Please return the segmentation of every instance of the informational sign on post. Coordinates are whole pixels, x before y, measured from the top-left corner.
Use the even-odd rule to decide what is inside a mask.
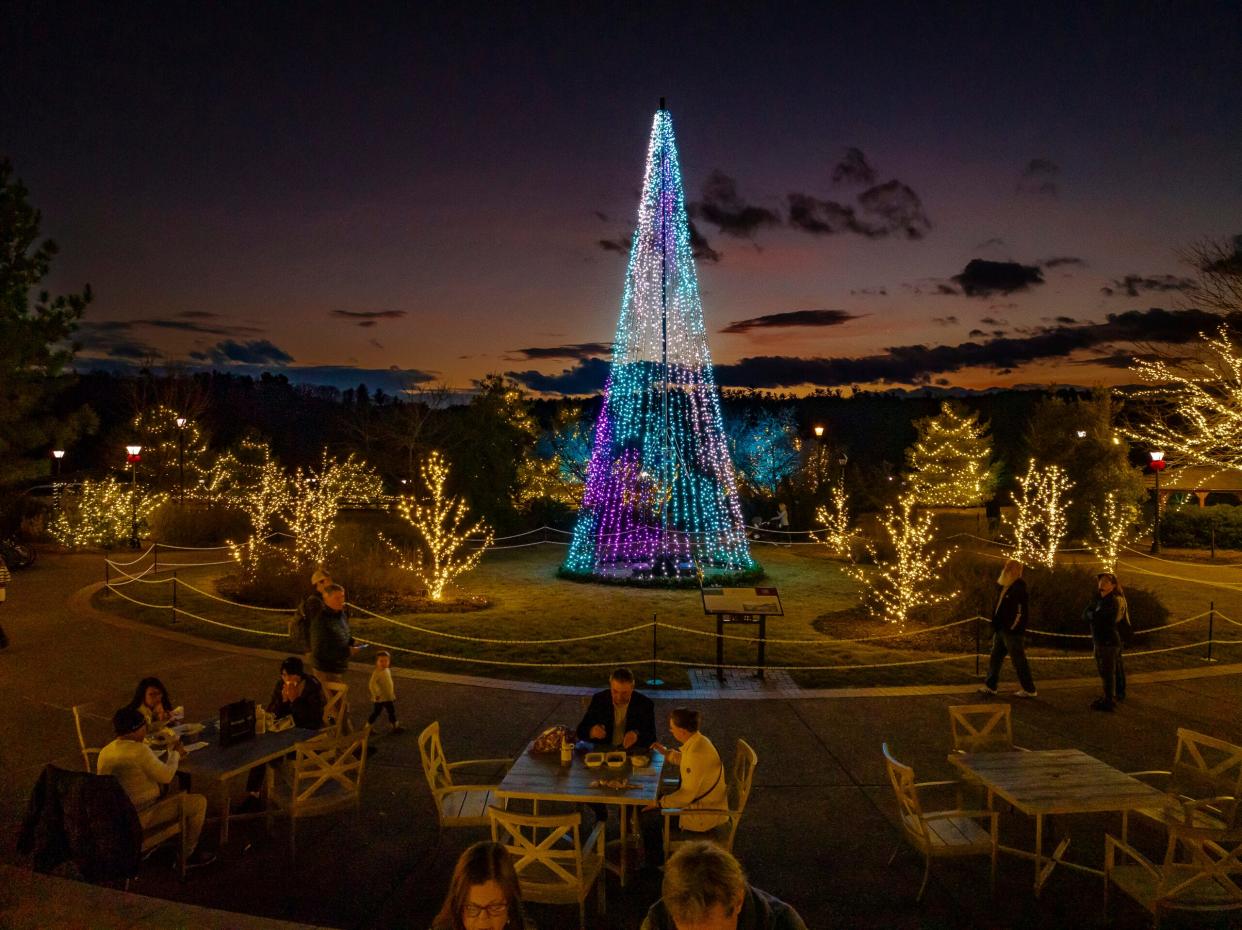
[[[705,615],[716,615],[717,625],[717,681],[724,681],[724,629],[727,624],[759,624],[758,646],[757,677],[762,679],[764,675],[766,636],[766,620],[768,616],[784,616],[778,590],[774,587],[714,587],[701,589]]]

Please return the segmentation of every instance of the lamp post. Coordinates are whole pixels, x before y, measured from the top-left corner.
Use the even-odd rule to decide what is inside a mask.
[[[125,448],[127,452],[127,462],[131,468],[131,532],[130,543],[131,547],[136,550],[139,546],[137,509],[136,474],[137,467],[140,461],[142,445],[129,445]]]
[[[174,420],[178,429],[178,447],[179,453],[178,457],[179,469],[179,504],[184,506],[184,433],[187,420],[184,416],[179,416]]]
[[[1164,460],[1164,451],[1150,451],[1150,465],[1155,475],[1155,509],[1153,541],[1151,551],[1155,553],[1161,553],[1160,527],[1161,523],[1161,507],[1160,474],[1167,464]]]
[[[65,454],[65,450],[61,449],[56,449],[51,452],[53,463],[53,501],[54,511],[58,513],[60,508],[60,486],[59,477],[61,466],[61,461]]]
[[[1078,429],[1080,430],[1076,430],[1076,435],[1077,439],[1081,440],[1086,438],[1087,434],[1087,430]]]

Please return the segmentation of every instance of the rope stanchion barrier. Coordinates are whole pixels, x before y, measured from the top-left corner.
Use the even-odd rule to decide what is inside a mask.
[[[1242,571],[1242,564],[1225,564],[1203,563],[1168,559],[1128,546],[1120,547],[1143,558],[1175,565],[1197,568],[1230,569],[1237,571]]]
[[[935,632],[985,618],[977,617],[969,617],[938,626],[900,633],[875,635],[866,637],[846,638],[821,637],[814,639],[793,639],[764,637],[766,644],[804,645],[827,645],[894,639]],[[707,637],[753,642],[757,641],[757,636],[742,636],[734,634],[718,634],[714,632],[686,627],[659,621],[656,626]]]
[[[1226,622],[1236,626],[1242,627],[1242,623],[1227,616],[1218,610],[1214,611],[1214,613],[1217,618],[1222,619]]]
[[[354,604],[349,604],[351,608],[375,618],[412,631],[458,640],[501,645],[548,645],[602,639],[650,629],[655,622],[649,621],[619,630],[593,634],[587,634],[575,637],[551,639],[507,639],[476,637],[450,633],[411,625],[373,612]]]
[[[266,612],[288,614],[292,612],[290,608],[275,608],[244,604],[215,595],[194,586],[182,580],[178,580],[178,587],[187,589],[215,601],[251,610]]]
[[[205,623],[245,633],[266,636],[287,638],[287,632],[273,632],[238,626],[196,615],[177,606],[177,613]],[[153,604],[135,599],[120,591],[115,590],[112,586],[108,585],[108,590],[125,600],[140,606],[154,609],[167,610],[173,607],[169,604]]]
[[[1242,645],[1242,640],[1216,640],[1202,640],[1198,642],[1153,649],[1137,651],[1125,651],[1124,655],[1127,660],[1135,657],[1159,654],[1207,646],[1212,641],[1216,645]],[[1079,661],[1094,660],[1092,655],[1071,656],[1067,655],[1055,656],[1041,656],[1028,654],[1027,659],[1033,661]]]
[[[974,659],[974,653],[967,654],[963,653],[925,659],[895,661],[884,663],[809,666],[805,665],[791,666],[759,665],[722,665],[718,667],[740,670],[758,670],[762,668],[768,671],[843,671],[873,668],[885,668],[932,664]],[[706,663],[666,659],[656,659],[659,664],[682,667],[702,667]]]
[[[126,567],[134,565],[140,562],[153,552],[156,546],[153,543],[147,550],[132,561],[123,563],[119,563],[111,560],[106,560],[111,563],[113,567]]]
[[[515,667],[554,668],[615,668],[618,664],[616,660],[606,662],[574,663],[521,662],[499,659],[486,659],[438,654],[390,644],[377,640],[369,640],[358,638],[359,642],[426,658],[430,658],[474,664]],[[647,660],[637,659],[622,663],[627,666],[635,665]]]
[[[1242,582],[1236,583],[1210,581],[1179,576],[1149,570],[1130,563],[1118,561],[1119,566],[1124,566],[1127,570],[1149,576],[1162,578],[1232,591],[1242,591]]]
[[[1206,611],[1199,614],[1163,625],[1132,630],[1131,635],[1143,635],[1162,630],[1174,628],[1208,616],[1210,612]],[[1092,634],[1075,634],[1038,630],[1027,628],[1026,633],[1030,635],[1036,635],[1059,638],[1080,639],[1090,639]]]

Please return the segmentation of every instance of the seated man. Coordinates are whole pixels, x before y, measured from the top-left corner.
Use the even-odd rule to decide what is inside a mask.
[[[289,656],[281,663],[280,678],[276,683],[266,709],[276,717],[292,716],[295,727],[307,729],[322,729],[324,725],[324,712],[326,701],[323,686],[317,678],[306,673],[302,659],[296,656]],[[260,765],[250,770],[247,779],[247,795],[237,809],[237,813],[255,813],[262,810],[261,793],[267,767]],[[279,765],[279,760],[270,764]]]
[[[99,775],[114,775],[138,811],[139,820],[144,828],[171,818],[178,803],[184,804],[186,815],[186,845],[193,853],[186,862],[188,868],[209,864],[216,856],[196,849],[205,819],[207,802],[203,795],[186,793],[161,797],[161,788],[171,782],[177,771],[179,761],[187,752],[178,739],[168,750],[168,760],[162,763],[144,740],[147,734],[147,720],[137,708],[123,707],[114,714],[113,723],[116,738],[102,749],[98,758],[97,769]]]
[[[739,863],[730,853],[710,842],[694,842],[680,848],[667,860],[662,885],[662,898],[649,909],[640,930],[807,930],[805,923],[793,908],[773,896],[750,885]]]
[[[648,697],[635,691],[635,680],[631,669],[620,667],[611,672],[609,689],[598,692],[594,695],[586,712],[577,728],[577,739],[592,741],[601,748],[612,747],[628,750],[632,748],[646,750],[656,739],[654,704]]]

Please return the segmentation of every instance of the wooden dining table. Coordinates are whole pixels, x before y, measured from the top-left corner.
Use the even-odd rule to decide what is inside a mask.
[[[1034,859],[1034,891],[1037,898],[1056,864],[1101,875],[1101,870],[1063,859],[1070,842],[1068,830],[1050,856],[1043,856],[1044,818],[1054,815],[1129,811],[1163,805],[1168,798],[1165,793],[1079,750],[1056,750],[1011,751],[949,754],[949,762],[969,777],[985,786],[990,793],[1007,801],[1016,809],[1035,818],[1035,846],[1033,852],[1010,847],[1000,847],[1006,852]]]
[[[665,757],[652,749],[648,766],[637,767],[627,762],[619,769],[606,766],[586,767],[584,751],[575,751],[570,765],[561,764],[559,753],[533,753],[533,742],[518,758],[506,774],[493,795],[500,798],[532,800],[535,814],[541,801],[618,806],[621,817],[618,865],[607,864],[618,874],[622,887],[626,883],[627,857],[632,831],[639,837],[637,819],[642,808],[655,802],[665,773]],[[606,788],[596,784],[601,779],[625,779],[632,786],[624,789]]]
[[[282,758],[292,751],[296,743],[311,739],[320,734],[319,730],[292,727],[279,732],[266,732],[224,748],[219,745],[218,721],[209,721],[200,733],[183,739],[187,745],[205,741],[207,745],[191,752],[179,761],[178,774],[188,776],[191,786],[202,790],[201,781],[212,781],[219,795],[220,844],[228,841],[232,779],[257,767]]]

